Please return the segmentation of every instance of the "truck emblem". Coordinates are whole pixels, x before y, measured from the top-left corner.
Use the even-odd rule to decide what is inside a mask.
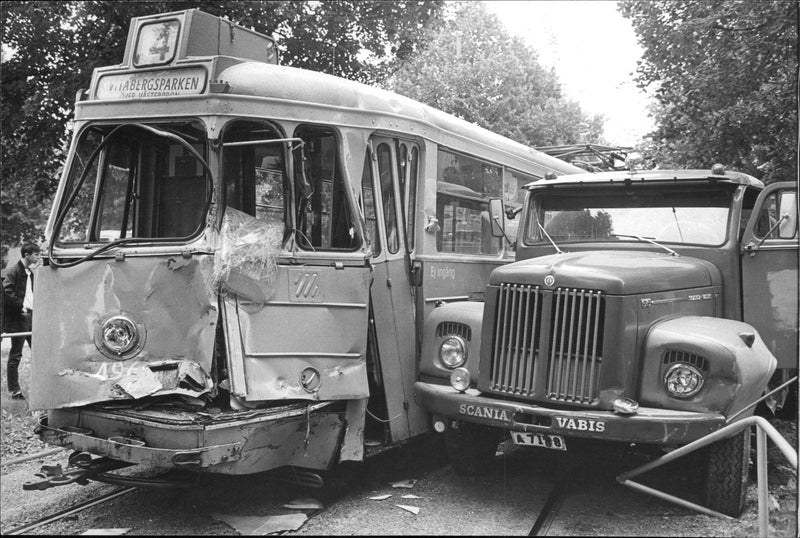
[[[555,417],[558,427],[573,430],[599,432],[604,432],[605,428],[605,422],[588,419],[576,419],[564,417]]]
[[[504,410],[488,407],[473,405],[461,404],[459,408],[459,413],[470,416],[486,418],[490,418],[496,420],[508,421],[509,419],[506,409]]]
[[[553,287],[555,283],[555,277],[552,275],[546,275],[544,279],[544,284],[549,287]]]

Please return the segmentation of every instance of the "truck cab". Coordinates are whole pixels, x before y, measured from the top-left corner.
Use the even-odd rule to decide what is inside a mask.
[[[797,368],[797,323],[798,239],[796,186],[790,182],[765,185],[756,178],[715,165],[711,170],[625,171],[574,175],[530,183],[518,225],[516,262],[493,270],[482,301],[451,303],[437,308],[426,321],[416,398],[432,417],[435,431],[444,433],[453,467],[467,474],[486,467],[480,463],[493,455],[499,440],[567,451],[576,438],[626,442],[668,448],[687,444],[753,413],[754,405],[773,381],[788,378]],[[710,508],[735,516],[744,508],[750,435],[746,431],[712,445],[706,454],[704,499]],[[502,209],[491,214],[499,234],[505,228]]]

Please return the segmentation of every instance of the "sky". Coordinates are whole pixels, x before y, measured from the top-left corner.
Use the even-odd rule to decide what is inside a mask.
[[[647,114],[648,97],[635,86],[634,75],[641,50],[629,20],[618,13],[616,1],[602,0],[569,0],[547,1],[519,1],[485,1],[486,6],[500,18],[510,33],[520,36],[539,54],[539,60],[542,65],[554,67],[565,95],[578,102],[585,111],[592,114],[602,114],[605,118],[605,138],[608,143],[621,146],[636,146],[644,135],[653,129],[653,123]]]

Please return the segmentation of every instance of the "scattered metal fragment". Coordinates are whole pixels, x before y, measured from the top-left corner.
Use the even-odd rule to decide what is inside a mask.
[[[300,499],[295,499],[290,502],[281,506],[285,508],[297,510],[320,510],[324,507],[321,502],[315,499],[311,498],[298,498]]]
[[[90,529],[80,534],[83,535],[101,535],[114,536],[123,535],[127,533],[133,529],[130,528],[108,528],[104,529]]]
[[[283,515],[261,516],[241,516],[226,514],[212,513],[213,518],[226,524],[242,535],[265,535],[278,532],[298,530],[304,523],[308,519],[305,513],[298,513]]]
[[[368,499],[372,500],[381,501],[386,499],[392,496],[391,494],[383,494],[385,495],[381,495],[368,497]]]
[[[419,508],[414,506],[404,505],[397,504],[396,506],[404,510],[414,514],[416,515],[418,514],[420,509]]]
[[[409,480],[404,480],[392,483],[391,486],[394,488],[411,488],[416,484],[417,480],[418,479],[407,479]]]
[[[402,496],[403,499],[421,499],[421,497],[413,494],[407,494]]]

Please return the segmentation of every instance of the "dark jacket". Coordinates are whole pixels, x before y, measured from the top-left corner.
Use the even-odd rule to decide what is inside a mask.
[[[4,332],[9,332],[15,329],[21,321],[23,304],[27,282],[27,273],[23,263],[20,259],[17,263],[6,269],[3,279],[3,328]]]

